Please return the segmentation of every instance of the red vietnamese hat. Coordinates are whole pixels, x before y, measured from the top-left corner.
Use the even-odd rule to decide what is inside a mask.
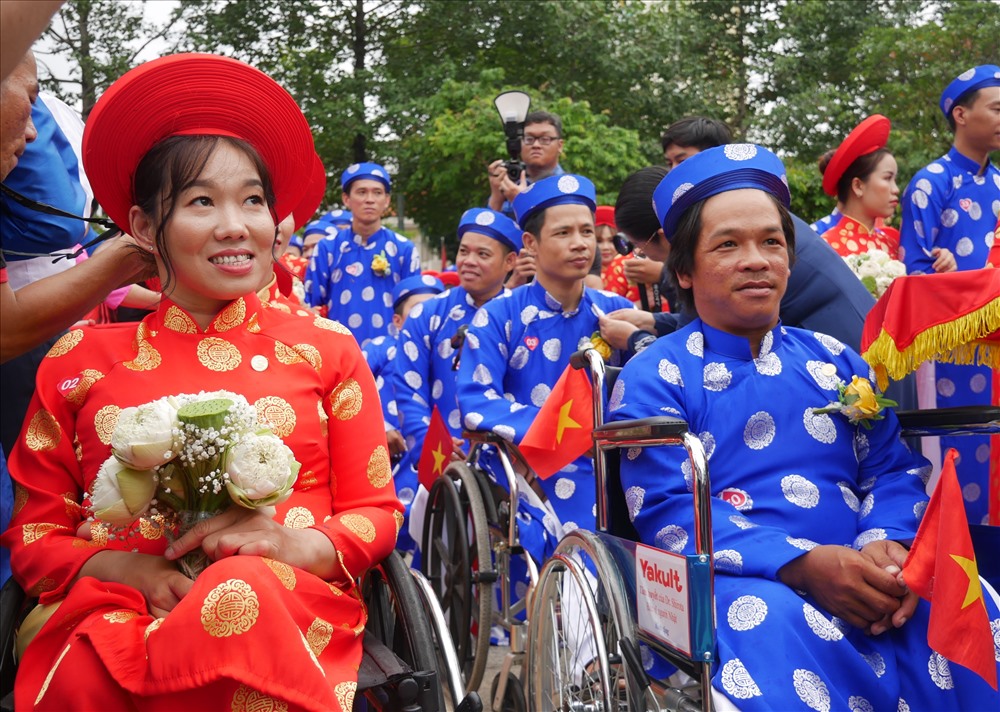
[[[294,231],[297,231],[311,221],[318,209],[325,195],[327,184],[327,177],[325,168],[318,155],[314,153],[314,159],[307,186],[307,191],[296,208],[292,211],[295,225]]]
[[[615,209],[613,206],[605,205],[597,205],[595,212],[595,226],[608,225],[614,230],[617,231],[615,220]]]
[[[276,194],[275,215],[286,216],[301,203],[308,189],[315,153],[310,128],[298,105],[288,92],[263,72],[236,60],[212,54],[186,53],[158,58],[128,71],[105,91],[90,113],[83,136],[83,163],[97,200],[115,223],[127,231],[129,210],[133,204],[134,172],[143,156],[162,139],[176,135],[219,135],[241,138],[253,146],[269,169]]]
[[[853,129],[836,150],[823,173],[822,188],[827,195],[836,196],[838,182],[854,161],[863,156],[885,147],[890,133],[891,123],[887,117],[877,114],[865,119]]]

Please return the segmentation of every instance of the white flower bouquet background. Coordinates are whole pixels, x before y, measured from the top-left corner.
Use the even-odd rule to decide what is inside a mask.
[[[906,268],[902,262],[890,258],[887,252],[878,249],[870,248],[868,252],[853,254],[844,257],[845,262],[858,277],[871,294],[877,299],[882,296],[894,279],[906,275]]]
[[[116,527],[129,527],[142,516],[161,516],[174,522],[165,521],[167,536],[181,536],[202,519],[209,518],[234,505],[254,509],[271,508],[289,497],[300,468],[291,450],[269,428],[259,425],[256,410],[243,396],[226,391],[174,395],[122,410],[111,439],[112,455],[100,468],[91,493],[91,507],[95,519]],[[210,562],[198,548],[178,561],[179,568],[193,580]]]

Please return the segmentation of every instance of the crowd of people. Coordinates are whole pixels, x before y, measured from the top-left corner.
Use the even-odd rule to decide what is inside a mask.
[[[611,420],[676,414],[702,439],[712,464],[719,663],[712,676],[719,703],[745,709],[982,709],[1000,707],[996,691],[927,647],[928,605],[908,589],[899,571],[924,511],[933,462],[902,440],[895,415],[865,424],[812,410],[835,400],[839,385],[871,374],[859,352],[862,327],[875,299],[841,257],[877,249],[903,262],[909,274],[984,269],[999,226],[1000,173],[989,156],[1000,147],[1000,66],[976,66],[945,85],[940,108],[955,137],[949,152],[917,173],[900,197],[887,117],[871,115],[820,161],[824,191],[837,203],[811,225],[793,213],[785,166],[767,147],[735,142],[724,123],[704,116],[680,119],[662,134],[664,162],[628,176],[614,205],[598,205],[591,179],[562,170],[563,130],[558,115],[534,111],[523,122],[522,175],[513,181],[502,159],[486,167],[490,195],[455,219],[459,243],[453,271],[425,272],[416,243],[383,225],[394,184],[385,166],[363,161],[340,173],[341,205],[318,216],[329,174],[314,150],[310,127],[292,97],[268,76],[238,61],[201,53],[166,56],[128,71],[101,96],[85,126],[53,118],[63,110],[38,90],[31,50],[11,62],[5,53],[2,85],[3,259],[0,263],[4,376],[24,394],[4,404],[3,533],[14,578],[39,603],[21,629],[18,708],[87,709],[253,708],[253,699],[301,709],[352,709],[365,616],[356,577],[396,548],[419,557],[419,522],[426,497],[417,469],[435,410],[452,436],[452,459],[465,459],[464,430],[485,430],[519,444],[577,349],[598,346],[609,364],[624,367],[608,403]],[[231,506],[184,530],[159,504],[139,510],[125,523],[102,519],[109,457],[122,454],[116,430],[126,410],[195,393],[236,395],[296,459],[295,484],[266,507]],[[668,551],[690,553],[689,473],[669,449],[649,449],[623,459],[622,486],[641,541]],[[595,528],[594,461],[585,453],[545,480],[525,468],[517,515],[522,544],[540,565],[566,531]],[[935,364],[888,392],[905,408],[989,404],[991,373],[983,366]],[[969,521],[987,521],[989,440],[965,437],[954,441]],[[94,236],[87,219],[91,196],[120,232],[79,263],[38,253],[78,253]],[[174,562],[200,549],[211,563],[192,580]],[[112,321],[92,311],[103,303],[106,311],[134,304],[142,313]],[[488,450],[478,463],[500,485],[506,481]],[[1000,626],[996,600],[985,597],[995,636]],[[69,216],[39,213],[39,202],[62,207]],[[125,503],[132,487],[118,474],[117,496]],[[889,225],[902,202],[900,228]]]

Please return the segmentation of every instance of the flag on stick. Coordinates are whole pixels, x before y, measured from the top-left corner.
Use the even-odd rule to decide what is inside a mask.
[[[965,512],[964,504],[954,465],[957,452],[951,448],[947,453],[939,481],[933,493],[903,568],[903,575],[908,588],[931,603],[928,630],[928,643],[931,648],[946,658],[975,672],[997,690],[997,673],[992,632],[987,613]]]
[[[418,466],[418,482],[429,490],[435,479],[440,476],[450,460],[454,448],[451,434],[441,415],[436,404],[433,408],[429,425],[424,441]]]
[[[520,443],[520,450],[538,478],[546,479],[590,449],[592,432],[594,426],[591,383],[584,372],[568,364]]]

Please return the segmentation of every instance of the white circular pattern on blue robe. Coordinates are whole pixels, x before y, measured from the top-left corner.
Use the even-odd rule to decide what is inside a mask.
[[[758,154],[757,147],[753,144],[742,143],[744,144],[726,144],[724,148],[724,153],[727,158],[733,161],[741,161],[750,160]]]
[[[661,406],[660,411],[666,414],[674,417],[681,418],[682,416],[681,412],[676,408],[669,406]]]
[[[492,375],[487,367],[483,364],[478,364],[475,368],[472,377],[473,382],[483,385],[490,385],[493,381]]]
[[[618,410],[623,404],[625,389],[625,383],[621,380],[617,380],[613,386],[608,405],[610,411]]]
[[[658,374],[663,380],[670,384],[683,386],[683,382],[680,370],[677,365],[666,359],[661,359],[658,365]]]
[[[416,392],[412,394],[412,400],[420,405],[425,407],[430,408],[430,404],[426,400],[420,393]],[[425,425],[429,425],[429,416],[422,417],[422,421]]]
[[[915,185],[915,189],[929,195],[932,193],[932,184],[929,180],[925,178],[920,178]]]
[[[502,399],[499,393],[493,388],[489,388],[483,393],[487,400],[493,401]]]
[[[376,328],[382,328],[384,325],[384,316],[378,313],[372,314],[371,324]]]
[[[929,479],[933,468],[931,464],[926,464],[919,467],[907,470],[907,474],[919,477],[925,485]]]
[[[745,530],[759,526],[744,516],[740,515],[729,515],[729,521],[740,529]]]
[[[345,288],[340,295],[340,305],[347,305],[351,301],[352,295],[351,291]]]
[[[687,182],[677,187],[672,195],[671,203],[675,203],[687,192],[694,187],[694,184]]]
[[[540,383],[533,387],[530,393],[530,399],[533,405],[540,407],[543,405],[548,398],[551,392],[551,388],[546,383]]]
[[[455,349],[451,344],[450,339],[446,339],[439,342],[437,346],[437,352],[440,357],[444,359],[449,359],[454,355]]]
[[[527,326],[535,320],[539,311],[537,307],[533,305],[527,305],[520,313],[520,319],[523,325]]]
[[[547,359],[553,362],[557,362],[561,355],[562,342],[556,338],[545,340],[542,346],[542,352]]]
[[[940,220],[942,227],[950,228],[957,224],[959,216],[957,211],[951,208],[947,208],[941,212]]]
[[[722,668],[720,677],[723,688],[729,695],[737,699],[748,699],[761,695],[761,691],[739,658],[733,658],[725,663]]]
[[[416,361],[419,357],[419,353],[418,348],[414,342],[410,341],[405,341],[403,347],[403,351],[410,361]]]
[[[496,434],[505,440],[512,442],[514,440],[516,433],[513,427],[501,424],[497,424],[493,429]]]
[[[954,688],[954,684],[948,661],[938,653],[933,651],[928,661],[928,672],[932,680],[937,687],[943,690],[950,690]]]
[[[741,554],[737,551],[732,549],[725,549],[714,552],[713,560],[715,569],[729,574],[738,575],[742,574],[743,559]]]
[[[465,315],[465,309],[460,305],[458,305],[449,312],[447,318],[451,320],[457,321],[461,321]],[[435,296],[436,299],[441,297]]]
[[[829,414],[817,414],[813,412],[813,408],[807,408],[803,414],[803,423],[806,430],[814,439],[822,443],[829,444],[834,443],[837,437],[836,427],[832,419]]]
[[[369,302],[373,300],[375,295],[374,288],[370,286],[364,287],[361,293],[361,297],[363,301]]]
[[[993,181],[997,188],[1000,189],[1000,175],[994,173],[993,177]]]
[[[963,499],[968,502],[977,502],[981,494],[981,487],[976,483],[967,483],[962,489]]]
[[[357,328],[361,326],[363,320],[360,314],[355,313],[350,315],[348,319],[348,326],[352,328]]]
[[[387,291],[383,293],[382,299],[384,307],[391,308],[392,306],[392,300],[390,292]]]
[[[812,482],[798,474],[791,474],[782,478],[780,484],[782,492],[787,501],[801,508],[813,508],[818,505],[820,496],[818,487]]]
[[[772,443],[775,435],[775,423],[773,417],[765,411],[758,411],[750,417],[744,429],[743,435],[745,444],[750,448],[754,450],[761,450]]]
[[[637,447],[633,447],[626,450],[626,456],[629,461],[633,461],[637,459],[642,453],[642,448]]]
[[[815,672],[804,669],[796,669],[793,674],[794,689],[799,697],[808,707],[819,712],[830,712],[830,696],[827,686]]]
[[[870,453],[870,444],[867,436],[859,429],[854,436],[854,450],[857,461],[860,463],[866,459]]]
[[[386,351],[386,357],[388,361],[392,361],[396,358],[397,346],[390,346]],[[387,337],[377,337],[383,340]]]
[[[844,351],[845,347],[843,343],[831,336],[815,332],[814,335],[821,344],[833,355],[839,355]]]
[[[642,508],[645,492],[643,488],[636,486],[631,486],[625,492],[625,499],[631,520],[635,520]]]
[[[918,237],[923,238],[925,237],[924,228],[922,221],[918,220],[913,220],[913,226],[914,230]],[[901,256],[905,251],[901,246]]]
[[[351,164],[347,169],[347,173],[352,174],[357,173],[360,169],[360,164],[354,163],[356,164]]]
[[[959,190],[963,184],[963,178],[960,174],[952,177],[952,182],[954,190]]]
[[[398,248],[394,242],[388,241],[385,246],[385,252],[388,257],[395,257],[398,253]]]
[[[491,225],[495,221],[495,217],[493,213],[486,211],[482,211],[476,215],[475,220],[476,225],[485,226]]]
[[[855,547],[859,549],[871,542],[880,541],[887,539],[887,534],[885,530],[881,528],[872,528],[861,532],[855,539],[854,543]]]
[[[508,341],[511,339],[512,327],[512,320],[507,320],[504,324],[504,333],[505,337]]]
[[[735,631],[746,631],[755,628],[765,620],[768,610],[766,602],[757,596],[745,595],[735,599],[728,609],[727,618],[729,626]]]
[[[475,327],[485,327],[489,322],[489,313],[484,309],[480,308],[475,314],[470,324]]]
[[[509,361],[509,365],[512,369],[519,370],[523,368],[527,364],[529,357],[529,351],[525,346],[521,345],[516,348]]]
[[[862,657],[876,675],[877,677],[881,678],[886,672],[886,664],[882,655],[877,652],[873,652],[873,653],[865,655],[863,653]]]
[[[576,489],[576,483],[571,479],[565,477],[561,477],[556,481],[554,489],[555,495],[560,499],[565,500],[571,498]]]
[[[413,500],[414,496],[414,492],[412,488],[406,487],[398,489],[397,496],[401,503],[405,505],[409,505]]]
[[[808,626],[813,633],[822,640],[827,641],[838,641],[844,638],[843,632],[823,613],[809,603],[803,603],[803,612],[804,618]]]
[[[911,200],[919,209],[925,209],[928,204],[928,197],[926,193],[918,189],[913,192]]]
[[[975,454],[976,461],[982,464],[989,460],[990,450],[990,446],[987,442],[976,448]]]
[[[432,332],[436,332],[441,328],[442,320],[440,315],[436,314],[432,314],[428,321],[428,329]]]
[[[972,240],[967,237],[962,237],[957,242],[955,246],[955,254],[962,257],[966,257],[972,254],[975,248]]]
[[[946,397],[952,397],[955,393],[956,390],[954,382],[950,379],[946,378],[939,378],[936,383],[936,389],[939,395]]]
[[[875,712],[874,708],[868,700],[860,696],[850,696],[848,700],[848,707],[851,712]]]
[[[967,81],[971,79],[975,76],[976,68],[971,68],[958,76],[957,79],[961,81]]]
[[[688,536],[685,530],[681,527],[677,525],[667,525],[658,531],[654,538],[655,546],[664,550],[679,553],[683,550],[686,545],[688,540]]]
[[[868,516],[871,512],[874,506],[874,502],[875,494],[872,492],[867,495],[862,501],[859,515],[863,518]]]
[[[1000,618],[997,618],[990,621],[991,629],[996,652],[995,655],[997,662],[1000,662]]]
[[[447,420],[449,427],[457,431],[461,426],[461,417],[459,409],[455,408],[448,414]]]
[[[514,413],[518,411],[527,407],[527,405],[519,402],[511,402],[509,407],[510,413]]]
[[[386,406],[386,409],[389,414],[393,416],[398,416],[398,407],[395,400],[391,400]]]
[[[849,483],[845,481],[841,481],[837,483],[845,503],[850,509],[856,513],[860,510],[860,502],[858,497],[854,492]]]
[[[764,355],[754,360],[755,369],[762,375],[769,376],[776,376],[780,374],[782,370],[782,364],[779,357],[775,353],[771,352]]]
[[[467,429],[476,430],[483,420],[483,415],[476,412],[469,412],[464,415],[464,422]]]
[[[423,383],[423,379],[421,375],[415,371],[410,370],[405,372],[404,379],[407,385],[414,389],[418,389],[422,387]]]
[[[703,384],[705,389],[710,391],[717,392],[724,390],[731,384],[732,378],[732,374],[724,363],[713,362],[705,364],[703,372]]]
[[[915,504],[912,511],[914,516],[915,520],[920,521],[923,517],[927,507],[929,503],[928,501],[920,501]]]
[[[567,534],[578,529],[579,525],[573,521],[568,521],[562,524],[562,529],[564,534]]]
[[[686,341],[686,347],[688,352],[693,355],[699,357],[703,357],[704,351],[704,337],[702,332],[698,331],[699,332],[692,332],[688,337]]]
[[[655,662],[655,659],[653,654],[647,645],[640,643],[640,653],[643,669],[649,671],[652,669]]]
[[[571,194],[576,192],[580,187],[579,181],[573,175],[562,175],[557,182],[557,186],[560,191],[565,194]]]
[[[815,542],[806,538],[796,537],[786,537],[786,542],[790,545],[798,549],[805,551],[810,551],[819,545]]]
[[[974,220],[978,221],[982,216],[982,208],[978,202],[973,201],[969,208],[969,216]]]
[[[929,172],[933,174],[940,174],[945,171],[944,167],[940,164],[936,162],[933,162],[926,167]]]

